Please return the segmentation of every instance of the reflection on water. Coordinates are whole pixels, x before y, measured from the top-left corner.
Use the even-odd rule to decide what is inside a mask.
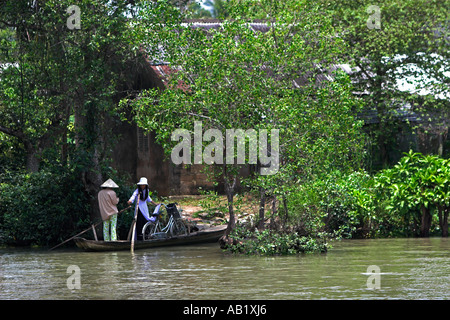
[[[0,249],[0,299],[450,299],[450,240],[441,238],[424,239],[399,239],[347,240],[335,243],[333,248],[326,254],[314,254],[294,256],[263,257],[230,255],[222,252],[216,244],[196,246],[172,247],[134,251],[134,255],[127,251],[98,253],[83,252],[72,249],[49,251],[32,249]],[[380,268],[380,290],[367,288],[367,267],[374,264]],[[66,270],[71,264],[80,267],[81,289],[68,289],[67,280],[73,275]]]

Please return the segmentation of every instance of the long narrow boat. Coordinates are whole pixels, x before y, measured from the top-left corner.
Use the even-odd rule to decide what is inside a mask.
[[[170,237],[171,238],[156,239],[141,241],[136,241],[134,248],[135,250],[149,248],[165,246],[186,245],[202,243],[216,242],[223,234],[226,228],[226,225],[221,225],[194,232],[186,235]],[[73,239],[78,247],[86,251],[107,251],[130,250],[131,242],[127,240],[109,241],[101,241],[89,240],[78,237]]]

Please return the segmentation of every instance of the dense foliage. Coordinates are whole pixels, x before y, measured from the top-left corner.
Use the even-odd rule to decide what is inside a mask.
[[[224,249],[232,253],[267,255],[280,255],[306,253],[324,253],[331,247],[324,235],[314,236],[316,237],[306,236],[302,236],[295,232],[284,233],[276,232],[268,229],[260,231],[256,229],[255,231],[251,232],[246,228],[238,226],[229,236],[234,239],[234,243],[225,245]]]
[[[293,230],[305,235],[323,232],[349,238],[407,236],[429,236],[430,232],[436,235],[448,236],[448,219],[450,195],[449,175],[450,165],[448,160],[435,156],[427,156],[417,153],[409,152],[392,168],[383,170],[373,175],[363,172],[355,172],[348,174],[334,172],[322,178],[300,186],[288,195],[288,214],[285,218],[283,212],[279,217],[286,220]]]
[[[332,73],[333,81],[323,81],[324,73],[318,66],[315,58],[320,55],[322,63],[332,63],[343,43],[332,35],[331,19],[318,15],[321,8],[310,2],[301,7],[297,1],[285,1],[282,6],[274,2],[265,4],[270,13],[268,19],[279,21],[268,31],[262,32],[249,27],[247,18],[241,18],[246,14],[247,4],[235,3],[220,28],[206,31],[183,23],[175,10],[167,10],[163,2],[149,4],[140,14],[144,18],[138,27],[153,32],[154,37],[144,39],[147,48],[155,48],[164,42],[164,49],[161,55],[165,62],[182,72],[172,72],[166,80],[166,88],[162,91],[156,88],[144,91],[136,98],[123,100],[122,105],[133,110],[135,121],[142,127],[155,132],[157,139],[169,155],[173,149],[172,128],[182,128],[194,133],[196,121],[202,121],[203,130],[217,130],[224,138],[228,129],[279,131],[278,147],[272,150],[278,164],[274,174],[269,176],[258,173],[247,182],[253,186],[271,185],[263,187],[273,193],[286,192],[293,184],[306,181],[315,174],[335,168],[350,170],[362,165],[364,138],[361,129],[363,123],[355,118],[362,105],[359,98],[352,94],[352,86],[348,77],[342,72]],[[220,159],[230,151],[229,145],[216,145],[217,141],[205,138],[200,153],[213,150],[213,163],[209,163],[200,155],[200,162],[210,165],[206,171],[214,182],[222,182],[227,196],[230,217],[227,234],[234,228],[235,221],[233,204],[236,187],[244,179],[240,169],[249,162],[250,145],[244,164],[237,159],[237,147],[233,152],[231,161]],[[253,163],[260,168],[267,164],[262,162],[261,157]],[[259,144],[255,149],[260,156],[263,148]],[[192,151],[183,154],[196,154],[195,143]],[[308,74],[309,79],[304,79],[299,73]],[[301,87],[295,88],[292,83],[302,83]],[[185,162],[193,163],[190,157]]]
[[[71,0],[18,1],[0,1],[0,243],[53,244],[85,228],[99,217],[96,195],[105,176],[113,178],[121,185],[119,197],[124,200],[131,192],[122,174],[109,167],[115,141],[114,128],[119,121],[131,120],[144,130],[152,131],[168,155],[176,142],[170,139],[175,128],[193,129],[196,121],[202,121],[204,131],[215,128],[224,136],[227,129],[279,130],[278,171],[270,175],[261,175],[262,162],[252,163],[251,174],[244,177],[242,168],[249,163],[249,149],[244,164],[235,161],[205,167],[210,180],[225,187],[229,218],[227,235],[239,239],[236,246],[228,246],[230,251],[264,254],[280,254],[326,250],[325,237],[364,237],[448,235],[448,216],[450,208],[448,144],[449,95],[448,7],[443,0],[385,1],[377,5],[379,16],[370,14],[371,1],[285,0],[238,0],[208,1],[210,13],[191,0],[175,1],[84,0],[77,3],[81,13],[81,29],[68,28]],[[164,88],[135,91],[136,71],[148,61],[170,65]],[[253,194],[259,205],[259,215],[254,225],[232,232],[235,227],[236,194],[239,188]],[[193,28],[186,18],[219,17],[222,25],[217,29]],[[202,148],[208,147],[213,158],[227,151],[213,148],[215,141],[204,139]],[[123,239],[131,218],[125,215],[119,222],[119,234]],[[249,22],[260,23],[259,30],[250,29]]]
[[[1,227],[0,241],[6,243],[47,245],[70,236],[72,231],[90,225],[85,215],[87,202],[82,191],[82,183],[68,172],[56,172],[41,171],[37,173],[24,173],[20,174],[7,172],[1,175],[0,188],[1,197],[0,206],[0,223]]]
[[[45,246],[60,242],[74,235],[74,230],[82,230],[88,228],[92,223],[87,213],[89,209],[89,204],[83,191],[83,184],[73,172],[61,168],[56,171],[42,170],[36,173],[18,173],[6,172],[0,175],[0,192],[1,196],[0,207],[0,244],[38,245]],[[122,213],[118,220],[118,234],[121,239],[125,239],[133,216],[132,209]],[[123,200],[128,198],[133,190],[123,177],[110,173],[111,177],[122,187],[116,190],[118,197]],[[91,231],[84,236],[92,236]],[[92,222],[97,223],[101,219],[97,219]]]
[[[399,224],[404,226],[405,231],[409,229],[411,235],[429,236],[431,227],[434,227],[442,232],[442,236],[448,236],[448,216],[450,209],[450,160],[430,155],[426,156],[410,151],[392,168],[381,171],[376,177],[376,182],[375,187],[380,193],[379,198],[383,200],[386,204],[385,209],[391,213],[392,217],[396,217]],[[439,223],[433,223],[433,219],[436,222],[436,215]]]

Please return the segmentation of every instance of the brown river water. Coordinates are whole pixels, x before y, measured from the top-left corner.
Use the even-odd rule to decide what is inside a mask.
[[[81,251],[75,248],[50,251],[44,249],[0,248],[0,299],[197,299],[404,299],[450,299],[450,239],[440,238],[418,239],[404,239],[343,240],[333,243],[333,247],[328,253],[269,257],[233,255],[224,252],[215,244],[158,248],[134,251],[134,255],[127,251],[98,253]]]

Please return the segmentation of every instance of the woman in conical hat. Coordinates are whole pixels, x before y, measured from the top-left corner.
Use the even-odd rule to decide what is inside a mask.
[[[150,218],[147,203],[149,202],[156,206],[158,204],[153,201],[149,195],[148,181],[145,177],[141,177],[137,185],[137,189],[133,193],[129,200],[128,199],[128,204],[133,203],[137,197],[138,193],[140,195],[139,198],[138,213],[136,223],[136,228],[137,240],[143,240],[142,233],[142,229],[146,223]]]
[[[109,179],[100,186],[104,189],[99,192],[98,197],[99,206],[101,215],[103,222],[103,236],[105,241],[117,241],[116,229],[118,211],[117,206],[119,199],[113,189],[120,187],[111,179]]]

